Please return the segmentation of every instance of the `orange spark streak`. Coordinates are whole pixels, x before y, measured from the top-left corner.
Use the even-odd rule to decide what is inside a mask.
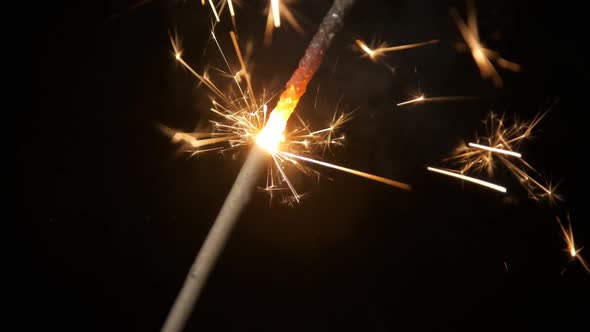
[[[387,46],[387,44],[383,44],[376,48],[372,49],[359,39],[356,39],[355,42],[357,46],[367,54],[370,58],[374,60],[388,52],[393,52],[398,51],[415,48],[436,43],[440,40],[432,40],[424,42],[409,44],[405,45],[391,46]]]
[[[577,259],[585,270],[590,273],[590,268],[587,263],[579,253],[583,248],[576,249],[574,238],[573,230],[569,218],[568,214],[568,229],[564,226],[559,217],[556,218],[562,232],[562,235],[567,247],[567,251],[571,257]]]
[[[431,97],[427,97],[424,95],[417,96],[419,97],[395,104],[398,106],[402,106],[415,103],[430,102],[444,102],[448,101],[469,100],[475,100],[480,99],[476,97],[464,96],[447,96]]]
[[[369,179],[375,181],[379,182],[402,189],[410,191],[411,187],[410,185],[382,177],[360,171],[336,165],[305,157],[297,155],[292,153],[280,151],[278,154],[293,158],[320,165],[326,167],[331,168],[348,173]]]
[[[356,39],[355,42],[357,45],[358,46],[372,58],[374,57],[374,51],[371,49],[363,42],[359,39]]]
[[[410,104],[415,103],[417,103],[425,100],[425,99],[424,95],[422,95],[418,97],[414,99],[413,99],[403,102],[398,103],[397,106],[401,106]]]
[[[228,0],[228,5],[231,17],[235,17],[235,14],[233,6],[232,0]]]
[[[496,87],[501,87],[503,83],[502,79],[494,67],[491,61],[495,61],[502,68],[517,72],[522,70],[520,65],[502,58],[498,52],[485,48],[482,44],[479,36],[474,2],[471,0],[467,2],[467,21],[464,20],[454,8],[449,12],[454,19],[467,47],[470,51],[473,58],[480,72],[481,76],[485,79],[491,79]]]

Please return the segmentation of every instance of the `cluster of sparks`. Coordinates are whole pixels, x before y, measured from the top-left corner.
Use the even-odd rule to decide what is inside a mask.
[[[288,0],[268,0],[266,27],[264,37],[264,44],[267,46],[271,45],[273,30],[281,27],[281,17],[286,21],[287,21],[292,28],[299,33],[303,33],[304,31],[292,10],[288,6]],[[240,5],[240,0],[221,0],[216,3],[214,0],[201,0],[201,4],[205,6],[208,4],[217,24],[220,20],[226,7],[228,10],[235,31],[237,29],[236,22],[236,14],[235,7]]]
[[[525,189],[531,198],[538,201],[545,199],[551,202],[561,199],[551,184],[544,185],[534,178],[539,174],[522,156],[518,149],[522,142],[531,137],[533,130],[548,112],[543,112],[530,121],[526,122],[515,121],[510,124],[505,117],[491,113],[485,122],[487,131],[486,136],[478,136],[473,142],[463,143],[456,149],[455,154],[446,160],[458,163],[460,167],[456,173],[460,174],[484,172],[492,177],[500,164],[513,175]],[[496,190],[506,192],[506,188],[497,185]]]
[[[521,65],[507,60],[502,57],[499,52],[487,48],[480,42],[475,5],[473,0],[467,0],[467,18],[465,21],[454,8],[450,13],[454,19],[461,34],[464,40],[465,44],[459,44],[458,48],[462,50],[469,50],[483,78],[492,80],[495,86],[499,87],[503,85],[502,79],[495,68],[492,62],[493,60],[499,66],[505,69],[517,72],[521,71]]]
[[[312,156],[320,156],[333,147],[343,145],[345,138],[338,130],[351,119],[352,114],[336,111],[326,127],[314,129],[296,113],[298,125],[286,126],[301,96],[289,91],[297,87],[288,87],[277,101],[274,109],[270,112],[267,106],[277,98],[264,92],[258,99],[254,91],[247,63],[244,59],[235,32],[230,32],[238,65],[232,65],[223,51],[212,29],[212,38],[226,67],[220,76],[228,78],[232,87],[228,93],[221,90],[206,72],[200,74],[184,60],[179,39],[170,37],[176,60],[213,93],[210,111],[217,120],[211,120],[210,131],[186,133],[164,128],[165,132],[171,136],[173,142],[180,143],[192,155],[213,151],[225,153],[243,147],[256,145],[265,150],[272,157],[264,190],[272,197],[278,192],[286,203],[298,203],[302,196],[289,179],[288,172],[292,169],[319,176],[320,172],[306,165],[311,164],[334,169],[406,190],[411,190],[409,185],[386,178],[322,161]],[[546,200],[553,202],[561,199],[551,184],[544,185],[536,178],[540,175],[523,157],[519,150],[521,143],[531,137],[533,130],[548,112],[543,112],[530,121],[508,121],[505,117],[491,113],[486,120],[486,135],[476,137],[472,142],[462,143],[447,160],[458,165],[458,169],[446,169],[427,167],[428,171],[453,177],[505,193],[506,187],[467,175],[473,173],[485,173],[491,178],[500,165],[516,178],[531,198],[537,201]],[[491,79],[496,86],[502,86],[502,81],[492,62],[505,69],[520,71],[520,66],[501,57],[499,53],[486,48],[480,42],[474,5],[472,1],[468,1],[468,14],[465,22],[454,9],[451,13],[465,42],[464,46],[469,50],[484,79]],[[269,0],[265,39],[265,44],[269,43],[273,29],[281,26],[281,15],[298,31],[302,31],[301,27],[285,4],[279,0]],[[354,44],[371,60],[378,61],[387,53],[409,49],[437,43],[437,40],[394,46],[383,44],[372,48],[358,38]],[[571,224],[565,227],[558,217],[559,225],[570,256],[578,260],[585,270],[590,272],[589,266],[579,253],[583,249],[575,246]],[[223,0],[216,3],[212,0],[202,0],[203,5],[209,4],[217,23],[224,9],[228,8],[235,31],[235,0]],[[402,106],[430,101],[448,101],[474,98],[470,97],[427,97],[422,94],[396,105]]]
[[[323,154],[335,146],[342,146],[345,139],[344,135],[339,133],[339,129],[351,119],[352,113],[335,111],[328,126],[314,130],[298,115],[299,124],[292,129],[287,128],[287,122],[294,110],[297,101],[290,100],[288,90],[283,95],[272,112],[268,110],[268,104],[274,97],[267,97],[265,92],[260,100],[255,99],[249,74],[234,32],[230,32],[239,66],[239,70],[233,69],[218,42],[213,30],[212,37],[227,67],[221,75],[230,78],[237,92],[224,93],[207,73],[199,74],[182,58],[182,48],[177,37],[170,37],[176,60],[213,93],[212,103],[209,110],[219,120],[211,120],[211,130],[203,132],[182,132],[163,127],[164,132],[171,136],[173,142],[183,144],[183,148],[192,155],[214,151],[225,153],[243,147],[255,144],[267,151],[274,161],[269,168],[266,185],[263,189],[272,197],[277,193],[282,193],[283,202],[291,203],[300,201],[301,195],[289,179],[288,168],[294,168],[306,174],[321,175],[316,171],[305,164],[313,164],[345,172],[410,191],[409,185],[386,178],[312,158],[313,155]],[[241,75],[247,79],[245,84],[238,79]]]

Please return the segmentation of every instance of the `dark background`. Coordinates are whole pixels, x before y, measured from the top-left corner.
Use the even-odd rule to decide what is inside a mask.
[[[341,96],[344,109],[358,108],[355,119],[345,128],[348,143],[327,160],[412,184],[415,191],[407,192],[334,171],[321,170],[327,177],[318,182],[293,175],[308,195],[299,206],[289,207],[258,193],[240,220],[192,316],[187,331],[303,331],[338,330],[373,331],[416,330],[582,328],[587,324],[589,276],[576,263],[568,260],[555,218],[570,213],[578,245],[590,245],[590,235],[583,180],[585,151],[582,32],[581,10],[560,2],[478,1],[480,35],[487,45],[526,68],[521,74],[499,70],[506,84],[501,90],[482,80],[470,55],[453,49],[460,36],[447,10],[455,6],[464,14],[463,1],[358,1],[324,60],[298,110],[317,127],[329,118]],[[176,28],[184,38],[185,59],[201,72],[206,64],[219,62],[215,49],[207,46],[211,12],[197,1],[152,1],[138,6],[135,0],[31,4],[34,18],[18,32],[33,50],[31,111],[21,112],[27,131],[18,141],[19,215],[27,226],[20,279],[25,282],[24,322],[52,331],[154,331],[160,328],[189,268],[240,167],[244,153],[235,156],[214,154],[187,159],[156,128],[157,123],[189,131],[209,119],[207,92],[173,60],[167,32]],[[561,100],[539,126],[536,137],[522,148],[523,155],[544,175],[562,183],[559,188],[566,200],[556,206],[532,202],[509,174],[498,173],[494,180],[509,187],[507,196],[425,171],[427,165],[449,166],[441,162],[459,142],[483,130],[481,121],[490,110],[529,120],[559,96]],[[288,27],[275,32],[273,46],[263,48],[264,3],[253,1],[239,8],[237,21],[242,40],[254,39],[253,70],[256,87],[278,92],[291,73],[331,1],[301,1],[291,7],[300,13],[306,34],[300,36]],[[441,43],[389,55],[385,60],[396,69],[394,74],[384,66],[359,57],[352,46],[356,36],[368,41],[375,36],[396,45],[438,38]],[[418,89],[428,94],[479,96],[480,100],[395,107]],[[232,55],[227,24],[216,28],[223,48]],[[318,84],[320,88],[317,111],[313,107]]]

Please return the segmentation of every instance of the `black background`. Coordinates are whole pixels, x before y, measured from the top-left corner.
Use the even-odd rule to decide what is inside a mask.
[[[525,67],[521,74],[499,70],[506,84],[501,90],[482,80],[470,55],[453,49],[460,36],[447,11],[454,6],[464,13],[463,1],[359,1],[352,10],[298,108],[302,115],[318,127],[330,117],[338,101],[347,110],[358,108],[355,119],[345,128],[347,144],[326,158],[337,163],[413,184],[414,192],[406,192],[335,171],[321,170],[327,177],[318,182],[294,175],[306,195],[301,205],[291,207],[272,202],[261,192],[245,210],[195,310],[187,331],[246,330],[250,331],[353,330],[359,331],[568,328],[587,324],[589,275],[567,257],[555,218],[570,213],[578,245],[590,244],[583,180],[584,140],[584,91],[581,11],[562,2],[478,1],[479,33],[488,46]],[[26,304],[17,306],[28,322],[54,331],[154,331],[160,328],[199,247],[239,169],[245,153],[223,156],[214,153],[187,160],[157,129],[158,123],[188,131],[209,120],[207,92],[174,61],[167,33],[175,28],[184,37],[185,59],[201,72],[206,64],[219,62],[218,53],[207,44],[211,12],[197,1],[151,1],[136,7],[134,1],[110,1],[31,4],[30,31],[19,30],[19,37],[33,49],[31,111],[20,111],[28,133],[19,135],[17,158],[21,217],[28,228],[21,262]],[[532,202],[509,174],[499,172],[493,180],[510,187],[507,196],[425,171],[427,165],[447,166],[441,162],[462,139],[468,139],[483,129],[481,121],[490,110],[528,120],[558,97],[562,97],[521,152],[544,175],[562,183],[559,188],[566,202],[553,206]],[[239,8],[237,22],[242,41],[254,40],[253,71],[256,87],[278,92],[291,73],[331,1],[301,1],[291,7],[300,13],[306,33],[300,36],[288,27],[275,32],[273,46],[263,48],[264,3],[253,1]],[[438,44],[388,55],[385,60],[396,68],[395,72],[359,56],[352,46],[356,36],[368,40],[376,36],[395,45],[439,38]],[[419,89],[427,94],[479,96],[480,100],[395,107]],[[216,28],[222,46],[231,55],[227,24]],[[313,108],[318,87],[318,108]]]

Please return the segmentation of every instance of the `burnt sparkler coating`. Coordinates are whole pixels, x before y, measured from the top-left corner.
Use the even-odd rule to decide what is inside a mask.
[[[323,19],[318,30],[312,39],[303,56],[299,62],[298,67],[294,72],[289,80],[286,84],[286,89],[281,95],[278,103],[276,109],[283,110],[289,110],[289,115],[293,112],[299,100],[304,93],[309,82],[319,67],[325,53],[329,47],[335,35],[342,27],[344,23],[344,16],[353,4],[355,0],[335,0],[333,4]]]

